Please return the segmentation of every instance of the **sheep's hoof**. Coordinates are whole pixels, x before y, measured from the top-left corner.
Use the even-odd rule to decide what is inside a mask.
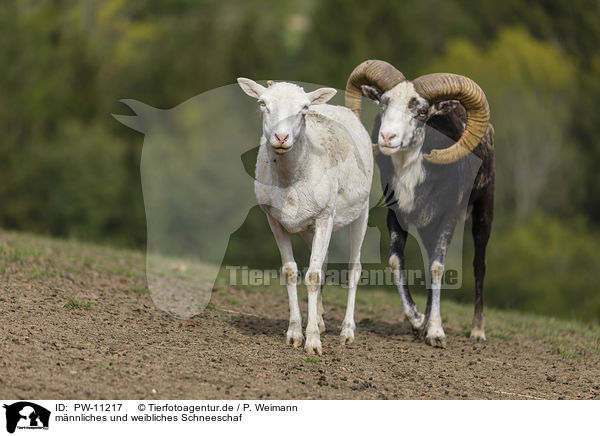
[[[307,335],[307,338],[305,342],[305,351],[309,354],[314,354],[315,352],[320,355],[322,354],[322,345],[320,339],[318,335]]]
[[[304,338],[301,329],[293,329],[291,328],[287,330],[286,339],[287,345],[293,345],[294,348],[297,348],[301,346],[303,342]]]
[[[412,330],[414,335],[416,339],[423,341],[425,338],[427,331],[426,325],[427,323],[425,320],[422,325],[418,328],[416,328],[412,327],[412,322],[411,324]]]
[[[355,328],[354,324],[351,325],[344,323],[341,330],[340,337],[340,343],[342,346],[346,344],[350,344],[354,342],[354,334]]]
[[[413,331],[414,332],[418,332],[422,331],[425,324],[425,315],[415,310],[413,314],[407,315],[406,316],[408,319],[412,327]]]
[[[340,344],[341,346],[348,345],[352,344],[354,342],[354,338],[353,336],[343,335],[344,334],[340,335]]]
[[[441,326],[437,326],[435,327],[430,327],[427,332],[427,334],[425,338],[425,342],[429,345],[435,347],[442,348],[446,348],[446,339],[445,334]]]
[[[471,330],[470,337],[471,341],[481,343],[486,341],[486,338],[484,330],[485,329],[475,328]]]

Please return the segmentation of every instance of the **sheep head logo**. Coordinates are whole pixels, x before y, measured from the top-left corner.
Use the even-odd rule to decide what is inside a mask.
[[[2,405],[6,410],[6,428],[8,433],[14,433],[17,428],[36,429],[41,428],[48,429],[50,416],[50,411],[34,403],[22,401],[8,405]]]

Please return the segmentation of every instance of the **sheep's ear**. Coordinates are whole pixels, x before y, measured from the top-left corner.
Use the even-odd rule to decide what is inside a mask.
[[[437,102],[434,106],[434,110],[433,114],[436,115],[444,115],[449,113],[453,111],[460,103],[459,101],[455,100],[446,100],[448,101],[443,101]]]
[[[362,85],[361,88],[362,94],[366,97],[378,104],[380,103],[381,98],[382,94],[383,94],[381,90],[372,86],[364,85]]]
[[[328,101],[337,93],[337,90],[333,88],[321,88],[307,94],[309,99],[313,105],[326,103]]]
[[[252,80],[247,78],[240,77],[236,79],[239,85],[246,94],[250,96],[258,99],[266,89],[266,88]]]

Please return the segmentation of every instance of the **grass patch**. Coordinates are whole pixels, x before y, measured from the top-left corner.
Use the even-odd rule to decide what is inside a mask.
[[[580,358],[583,356],[580,354],[575,352],[564,347],[559,346],[554,350],[554,354],[560,355],[568,359],[575,359]]]
[[[25,278],[36,279],[44,279],[50,277],[60,277],[61,272],[79,273],[93,271],[119,275],[136,279],[144,277],[145,265],[145,254],[142,252],[123,249],[117,249],[101,245],[84,243],[79,241],[58,239],[42,236],[4,230],[0,230],[0,263],[8,274],[22,274]]]
[[[75,298],[72,299],[71,299],[66,303],[65,303],[64,307],[70,310],[77,309],[81,309],[92,310],[93,308],[94,307],[90,304],[92,303],[82,301]]]
[[[3,245],[2,250],[2,258],[9,262],[14,262],[25,261],[29,258],[39,255],[39,250],[34,247],[26,245]]]
[[[138,295],[143,296],[149,296],[150,294],[150,292],[148,288],[144,286],[135,286],[131,288],[130,291]]]
[[[46,269],[41,266],[37,265],[33,265],[30,269],[26,270],[24,274],[28,278],[34,280],[40,280],[48,278],[53,278],[60,277],[60,274],[56,271]]]
[[[515,336],[512,335],[507,333],[496,331],[492,331],[490,332],[486,332],[487,336],[491,338],[495,338],[500,339],[507,341],[511,341],[515,339]]]
[[[111,265],[104,267],[101,266],[100,269],[106,272],[117,275],[135,279],[142,278],[143,276],[143,272],[139,270],[135,269],[130,266],[118,264],[119,265]]]
[[[306,363],[317,364],[319,363],[319,360],[316,358],[311,356],[307,356],[304,360]]]
[[[241,304],[241,300],[238,299],[233,297],[228,297],[230,298],[226,298],[226,302],[232,305],[234,305],[236,306]]]
[[[96,261],[93,257],[89,256],[83,256],[83,257],[82,261],[84,266],[87,268],[93,269],[95,266],[97,262]]]
[[[113,371],[117,371],[119,368],[112,362],[106,363],[102,363],[98,362],[98,366],[104,369],[105,369]]]

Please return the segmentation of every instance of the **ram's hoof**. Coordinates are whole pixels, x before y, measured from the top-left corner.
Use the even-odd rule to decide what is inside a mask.
[[[446,348],[446,337],[442,327],[441,326],[437,327],[429,327],[427,334],[425,337],[425,342],[429,345],[440,348]]]
[[[479,329],[475,328],[471,330],[470,337],[471,341],[480,343],[486,341],[486,337],[485,334],[484,329]]]
[[[411,315],[406,315],[406,317],[409,321],[413,330],[413,332],[418,332],[422,331],[425,324],[425,315],[417,311],[415,311],[415,313]]]

